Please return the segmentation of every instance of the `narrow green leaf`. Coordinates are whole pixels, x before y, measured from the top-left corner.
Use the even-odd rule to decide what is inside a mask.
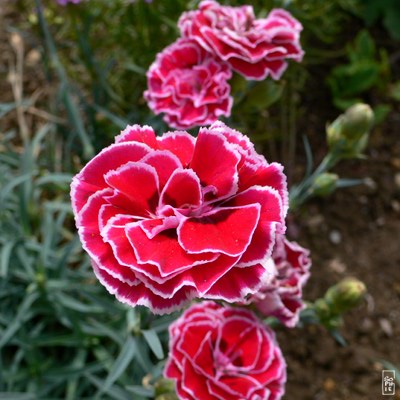
[[[116,400],[133,400],[131,395],[126,391],[119,387],[113,385],[107,388],[107,390],[104,390],[104,382],[103,380],[98,378],[91,374],[86,373],[85,376],[101,391],[100,393],[105,392],[112,398]],[[101,397],[102,400],[105,397]],[[140,399],[136,399],[134,400],[138,400]]]
[[[15,243],[14,241],[11,241],[4,244],[1,250],[0,267],[0,277],[6,277],[8,273],[8,268],[9,266],[11,253]]]
[[[50,183],[55,184],[70,184],[71,181],[73,176],[72,174],[62,173],[52,173],[43,176],[37,179],[35,183],[36,183],[36,186],[40,186],[45,185]]]
[[[35,172],[29,172],[31,173],[24,174],[17,177],[8,182],[2,189],[0,193],[0,204],[4,203],[5,200],[11,191],[16,187],[30,180]]]
[[[136,354],[137,350],[136,344],[133,338],[129,336],[121,350],[119,355],[113,364],[107,377],[98,394],[99,395],[105,392],[108,392],[111,387],[116,380],[124,373],[129,364],[132,360]]]
[[[0,392],[0,399],[3,400],[36,400],[36,396],[32,394],[24,393],[18,393],[4,392]]]
[[[142,330],[143,335],[146,341],[156,357],[160,360],[164,358],[164,353],[160,340],[158,336],[154,330],[150,329],[151,330]]]
[[[14,319],[7,327],[0,338],[0,348],[2,348],[13,336],[20,328],[24,321],[25,321],[31,316],[28,311],[32,305],[37,299],[40,295],[36,292],[32,292],[27,295],[24,300],[19,307],[16,315]]]
[[[98,112],[107,118],[118,127],[122,129],[124,129],[128,124],[129,126],[129,121],[118,116],[114,114],[105,108],[95,104],[90,105]]]
[[[62,293],[55,293],[55,297],[61,305],[67,308],[83,313],[101,313],[103,310],[99,307],[97,307],[93,305],[89,305],[81,302],[74,298]]]
[[[125,387],[125,389],[137,395],[149,398],[153,398],[155,396],[155,392],[154,388],[146,388],[142,386],[134,385],[130,386]]]

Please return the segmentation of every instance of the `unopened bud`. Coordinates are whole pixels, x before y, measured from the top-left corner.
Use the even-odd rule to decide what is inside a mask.
[[[322,173],[315,179],[311,187],[311,190],[314,195],[319,196],[325,196],[330,194],[335,190],[339,177],[337,174],[331,173]]]
[[[176,398],[177,397],[167,397],[169,396],[175,393],[175,384],[173,380],[162,378],[160,378],[154,385],[157,400],[168,400],[171,398],[171,400]]]
[[[327,304],[324,299],[319,299],[315,301],[314,306],[316,312],[321,320],[325,320],[329,318],[331,314],[329,306]]]
[[[368,138],[368,133],[372,126],[374,118],[374,114],[370,106],[366,104],[359,103],[351,107],[343,114],[338,117],[334,122],[327,126],[327,137],[328,143],[331,148],[335,146],[341,146],[341,151],[355,155],[360,154],[365,148]]]
[[[346,278],[340,282],[329,289],[328,290],[324,298],[327,303],[332,309],[336,313],[340,314],[349,310],[357,306],[364,299],[366,292],[366,287],[363,282],[355,278]]]

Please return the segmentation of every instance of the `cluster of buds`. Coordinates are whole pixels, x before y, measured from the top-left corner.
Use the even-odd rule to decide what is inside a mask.
[[[337,119],[326,127],[328,144],[331,150],[338,153],[341,158],[351,158],[361,156],[366,147],[368,140],[369,130],[371,129],[374,119],[374,114],[370,106],[366,104],[359,103],[349,108],[345,113],[340,115]]]
[[[324,297],[316,301],[313,308],[319,321],[330,330],[338,328],[342,322],[342,314],[354,308],[360,304],[366,295],[366,287],[363,282],[355,278],[346,278],[337,284],[328,289]]]
[[[366,104],[359,103],[351,107],[338,117],[331,123],[327,125],[326,130],[329,149],[328,153],[313,174],[306,179],[300,186],[291,192],[291,205],[292,209],[303,203],[311,196],[326,196],[332,194],[338,187],[347,187],[362,183],[360,180],[356,180],[340,179],[337,174],[329,172],[340,160],[345,159],[362,157],[368,141],[369,133],[374,121],[374,114],[370,106]]]

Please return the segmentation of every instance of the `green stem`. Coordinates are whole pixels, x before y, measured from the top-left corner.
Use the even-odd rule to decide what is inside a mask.
[[[302,181],[299,185],[294,187],[290,192],[289,199],[291,212],[300,207],[308,198],[312,196],[312,192],[311,189],[314,183],[318,176],[332,168],[339,160],[340,158],[338,151],[334,148],[332,151],[327,154],[313,173],[308,177]]]

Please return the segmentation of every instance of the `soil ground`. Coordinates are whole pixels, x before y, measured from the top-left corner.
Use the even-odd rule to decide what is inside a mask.
[[[296,217],[289,231],[298,242],[312,251],[313,266],[311,277],[305,289],[305,299],[312,300],[321,297],[329,286],[347,276],[357,277],[367,285],[368,293],[365,303],[345,316],[345,322],[341,331],[348,344],[343,348],[322,327],[309,325],[303,329],[280,330],[278,336],[288,364],[287,399],[306,400],[350,400],[400,399],[400,387],[397,391],[397,396],[381,396],[381,371],[385,368],[381,361],[387,361],[398,367],[400,366],[400,135],[400,113],[395,110],[384,123],[373,132],[366,160],[344,162],[335,171],[342,177],[361,178],[372,178],[368,185],[340,190],[325,199],[317,199],[306,204],[300,215]]]

